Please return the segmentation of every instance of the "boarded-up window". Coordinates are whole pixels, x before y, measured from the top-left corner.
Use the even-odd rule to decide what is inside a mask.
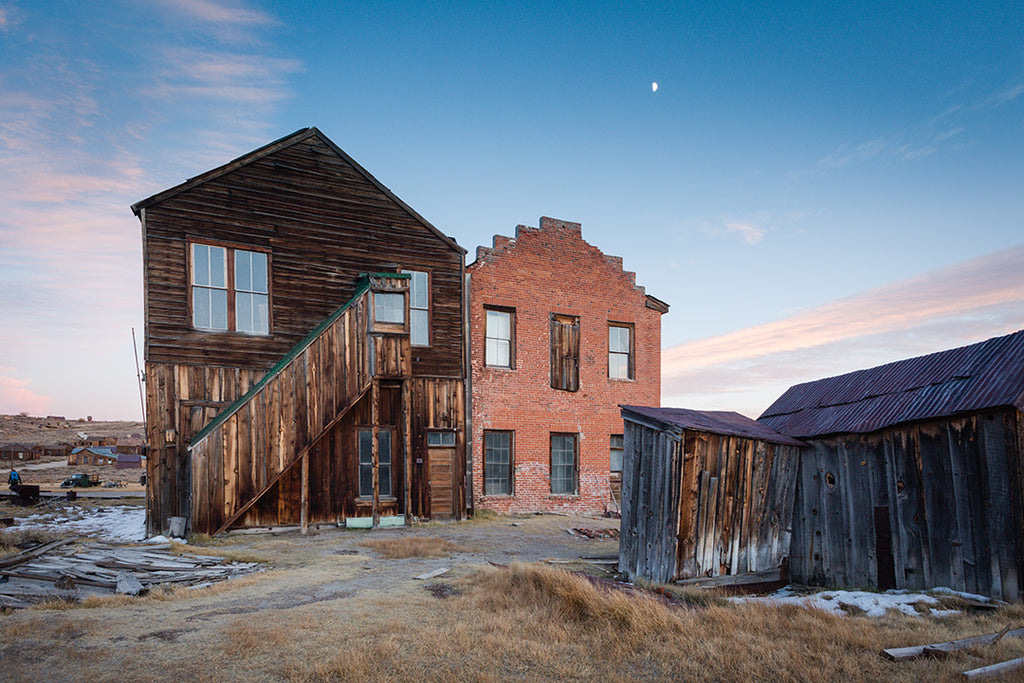
[[[580,332],[579,317],[551,313],[550,332],[551,354],[551,364],[550,383],[552,388],[569,391],[577,391],[579,386]]]
[[[359,466],[359,496],[364,497],[371,497],[373,493],[372,429],[359,429],[358,434]],[[381,429],[378,433],[378,477],[379,495],[383,497],[392,496],[391,455],[391,431]]]
[[[551,434],[551,493],[556,494],[576,494],[578,489],[577,484],[577,434]]]
[[[609,340],[608,373],[609,378],[618,379],[633,379],[633,326],[615,323],[609,325]]]
[[[484,495],[512,495],[512,453],[513,433],[509,431],[484,431]]]

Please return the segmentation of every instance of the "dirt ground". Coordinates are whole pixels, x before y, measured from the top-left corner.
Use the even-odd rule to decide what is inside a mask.
[[[568,528],[616,529],[618,520],[553,515],[487,516],[464,522],[361,531],[327,528],[300,533],[229,534],[225,539],[198,539],[184,550],[266,563],[268,571],[199,590],[184,590],[138,599],[116,597],[74,608],[26,609],[0,615],[0,681],[281,681],[730,680],[834,680],[953,681],[966,669],[1024,655],[1024,640],[1007,638],[989,651],[896,664],[880,657],[881,648],[930,643],[999,631],[1005,625],[1024,626],[1024,606],[1012,605],[997,611],[946,618],[889,614],[885,618],[845,617],[792,606],[779,607],[726,603],[717,598],[679,608],[595,586],[563,569],[601,575],[603,567],[579,559],[616,556],[618,540],[593,540],[568,533]],[[390,558],[384,545],[413,546],[447,546],[449,556]],[[444,568],[447,572],[422,581],[415,577]]]
[[[24,484],[39,485],[43,491],[59,490],[61,482],[75,473],[87,473],[92,480],[103,482],[116,482],[121,485],[115,487],[127,490],[144,491],[144,487],[140,483],[140,478],[145,472],[144,467],[119,469],[112,465],[80,465],[68,466],[66,458],[45,457],[16,467]],[[10,469],[9,462],[0,468],[0,483],[6,484]]]

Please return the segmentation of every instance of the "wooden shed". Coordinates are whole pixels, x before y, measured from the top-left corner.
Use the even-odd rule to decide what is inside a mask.
[[[619,569],[630,577],[662,582],[751,572],[779,567],[789,554],[792,506],[802,443],[737,413],[633,406],[621,406],[624,428],[624,455]]]
[[[316,128],[307,127],[132,206],[142,225],[145,292],[147,427],[147,530],[151,535],[167,528],[170,517],[186,517],[190,531],[217,533],[230,527],[327,523],[357,525],[404,521],[410,517],[461,518],[466,512],[464,249],[404,203]]]
[[[806,441],[796,493],[790,575],[797,581],[849,586],[918,589],[940,586],[1012,600],[1022,598],[1024,534],[1022,453],[1024,442],[1024,331],[976,344],[791,387],[759,419],[760,424]]]

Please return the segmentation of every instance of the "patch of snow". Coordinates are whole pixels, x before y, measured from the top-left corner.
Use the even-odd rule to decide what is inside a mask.
[[[71,531],[87,536],[91,536],[105,541],[118,542],[140,541],[145,539],[145,509],[140,506],[116,506],[88,509],[75,506],[70,506],[57,511],[32,515],[19,521],[19,528],[32,528],[46,530],[57,533]]]
[[[146,543],[155,544],[169,544],[172,542],[176,542],[180,544],[187,544],[187,539],[184,538],[170,537],[163,535],[158,535],[145,540]]]
[[[948,595],[958,597],[969,600],[975,600],[986,603],[991,602],[991,598],[987,596],[959,591],[957,591],[948,587],[937,587],[930,589],[930,592],[944,595]]]
[[[869,617],[882,617],[891,609],[912,616],[920,616],[924,614],[915,608],[916,604],[935,605],[940,601],[936,598],[922,593],[912,593],[905,591],[887,591],[883,593],[843,590],[823,591],[809,595],[798,595],[788,586],[767,596],[749,596],[729,598],[737,602],[749,602],[780,605],[792,604],[811,609],[817,609],[834,614],[843,616],[859,610]],[[948,616],[959,613],[955,610],[938,610],[929,607],[928,614],[938,617]]]

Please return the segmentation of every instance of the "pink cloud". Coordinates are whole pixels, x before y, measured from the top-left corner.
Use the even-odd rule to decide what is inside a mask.
[[[14,368],[6,367],[0,367],[0,413],[15,414],[25,411],[33,415],[45,415],[53,402],[53,398],[37,393],[29,388],[31,381],[14,378],[10,373],[14,373]]]

